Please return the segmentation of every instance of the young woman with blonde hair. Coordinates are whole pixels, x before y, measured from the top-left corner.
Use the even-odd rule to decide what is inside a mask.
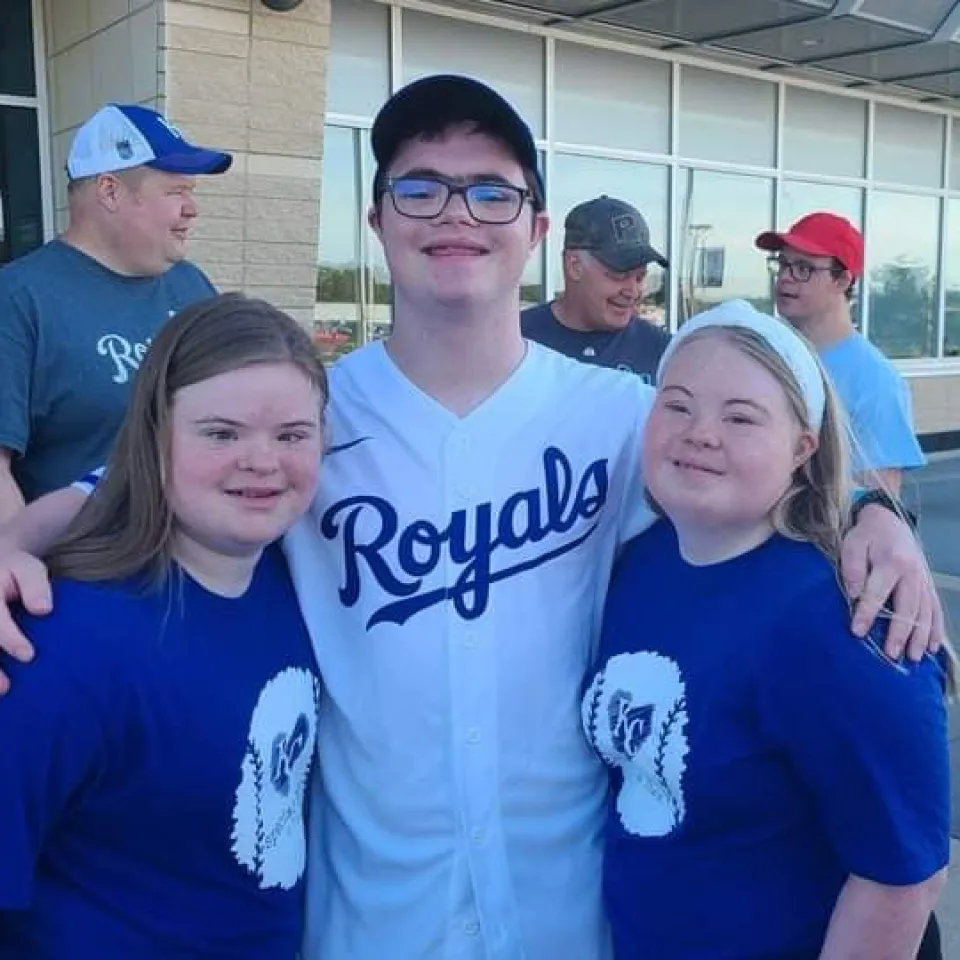
[[[941,887],[949,854],[949,777],[944,688],[950,668],[944,657],[914,664],[890,660],[884,655],[882,627],[861,641],[850,633],[848,605],[838,581],[837,564],[849,498],[843,424],[830,386],[811,348],[788,325],[734,301],[689,320],[670,344],[659,368],[658,393],[643,442],[642,467],[650,497],[665,519],[627,546],[608,594],[598,667],[582,703],[586,734],[611,771],[603,887],[618,959],[695,960],[912,960]]]

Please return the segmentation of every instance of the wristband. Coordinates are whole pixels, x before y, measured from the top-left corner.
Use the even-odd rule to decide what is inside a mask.
[[[863,489],[859,487],[854,495],[854,501],[851,511],[851,526],[856,523],[863,508],[869,505],[874,504],[881,506],[892,512],[909,525],[915,533],[918,529],[918,520],[915,514],[906,508],[900,500],[886,491],[876,488]]]

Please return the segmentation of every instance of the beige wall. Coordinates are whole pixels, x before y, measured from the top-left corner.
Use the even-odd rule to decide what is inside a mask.
[[[118,100],[157,106],[159,89],[158,52],[158,15],[162,0],[44,0],[44,24],[46,43],[49,104],[56,226],[59,231],[65,224],[66,192],[65,161],[74,130],[104,102]]]
[[[44,0],[57,230],[65,226],[65,160],[75,128],[103,103],[112,100],[141,103],[159,108],[195,142],[227,149],[236,154],[232,171],[221,177],[202,178],[198,191],[201,214],[194,232],[191,256],[221,289],[240,289],[266,298],[312,324],[319,224],[319,206],[327,51],[330,33],[330,0],[305,0],[295,11],[272,13],[257,0]]]
[[[917,432],[921,434],[937,433],[960,430],[960,376],[949,376],[931,377],[910,377],[914,409],[914,416]]]
[[[168,117],[198,142],[223,147],[235,153],[234,167],[227,175],[204,180],[199,191],[202,214],[195,231],[191,255],[222,289],[241,289],[263,297],[310,324],[315,295],[327,50],[330,36],[330,0],[306,0],[296,9],[286,13],[271,12],[257,0],[165,0],[161,9],[163,107]]]

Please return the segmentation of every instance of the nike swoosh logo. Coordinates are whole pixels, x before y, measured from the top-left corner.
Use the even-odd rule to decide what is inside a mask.
[[[341,444],[328,447],[325,452],[325,455],[335,454],[352,448],[368,440],[373,439],[370,437],[361,437],[361,438]]]

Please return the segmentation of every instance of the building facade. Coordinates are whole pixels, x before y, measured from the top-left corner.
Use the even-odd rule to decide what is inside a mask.
[[[262,0],[0,0],[0,261],[18,256],[50,237],[64,224],[66,152],[75,127],[104,101],[127,100],[158,107],[198,141],[232,150],[238,158],[229,174],[203,183],[192,255],[219,286],[265,296],[312,326],[332,356],[385,333],[390,323],[390,288],[381,252],[364,219],[373,173],[368,133],[376,110],[392,90],[425,73],[466,72],[490,82],[519,108],[539,140],[554,229],[526,273],[522,297],[530,302],[549,297],[559,284],[559,224],[575,202],[604,193],[627,199],[642,210],[673,268],[651,275],[644,311],[671,330],[706,305],[734,296],[771,308],[771,278],[764,257],[752,247],[755,234],[818,208],[843,213],[865,230],[868,268],[855,302],[860,327],[907,374],[913,393],[918,428],[929,448],[960,444],[960,113],[953,98],[952,61],[938,73],[936,57],[954,56],[952,0],[897,5],[885,0],[757,0],[749,4],[660,0],[619,4],[393,0],[305,0],[287,12],[272,12]],[[855,61],[869,42],[882,51],[923,56],[914,75],[950,80],[944,89],[879,82]],[[924,11],[930,23],[906,24],[862,9],[866,3]],[[754,11],[752,22],[730,23],[734,9]],[[607,10],[602,23],[576,8]],[[722,24],[706,23],[721,8],[729,14]],[[776,22],[755,19],[765,3]],[[694,37],[713,26],[712,42]]]

